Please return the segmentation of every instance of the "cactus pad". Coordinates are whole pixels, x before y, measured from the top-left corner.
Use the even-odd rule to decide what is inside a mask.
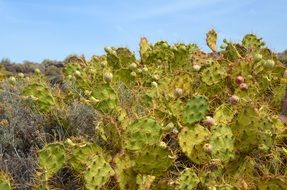
[[[116,178],[119,185],[120,190],[124,190],[128,189],[132,190],[136,190],[137,188],[136,174],[134,170],[133,171],[133,167],[135,164],[134,160],[131,160],[128,155],[119,155],[119,154],[115,156],[114,161],[116,167],[114,169]]]
[[[0,171],[0,189],[3,190],[12,190],[12,186],[10,177],[4,172],[2,171]]]
[[[133,155],[133,160],[135,160],[135,165],[134,170],[142,174],[152,175],[154,176],[158,176],[165,172],[172,164],[172,159],[168,156],[171,156],[171,152],[167,149],[157,145],[150,145],[152,146],[147,146],[144,148],[140,150]]]
[[[36,109],[37,109],[41,112],[45,112],[50,111],[51,107],[55,105],[55,101],[47,86],[40,84],[30,84],[23,90],[22,95],[27,96],[31,96],[35,99]]]
[[[114,171],[111,167],[108,162],[106,162],[103,156],[99,155],[95,155],[90,161],[90,163],[88,166],[86,171],[84,172],[85,188],[88,190],[100,189],[102,187],[109,181],[110,177],[114,175]]]
[[[124,147],[128,150],[134,151],[136,150],[140,150],[146,146],[147,145],[151,145],[159,143],[161,138],[161,125],[158,124],[154,119],[150,118],[143,118],[138,120],[137,120],[127,127],[125,132],[124,133]]]
[[[53,144],[48,144],[43,147],[44,148],[39,151],[39,164],[40,168],[44,173],[46,179],[48,179],[51,177],[63,167],[65,163],[66,154],[65,153],[65,148],[63,144],[61,143],[51,143]]]
[[[243,46],[250,49],[254,49],[257,50],[263,47],[265,44],[262,40],[262,38],[258,38],[256,35],[252,34],[249,34],[245,35],[242,41]]]
[[[183,128],[180,132],[178,136],[179,144],[182,150],[190,160],[198,164],[204,163],[205,162],[209,160],[209,154],[205,152],[203,148],[204,144],[208,142],[210,136],[210,132],[205,128],[200,125],[196,125],[196,126],[190,128],[186,127]]]
[[[183,111],[183,119],[184,123],[189,124],[193,124],[202,120],[205,116],[208,110],[208,101],[206,97],[202,96],[195,96],[187,103]]]
[[[204,82],[208,85],[211,85],[216,84],[222,81],[226,76],[226,71],[224,67],[217,62],[216,61],[212,61],[210,66],[204,69],[201,73],[201,77],[203,82]]]
[[[200,180],[193,169],[189,168],[186,168],[181,174],[179,177],[177,181],[178,185],[176,189],[179,190],[189,190],[196,189],[196,188],[200,182]]]
[[[216,108],[216,109],[214,113],[214,118],[217,123],[227,124],[231,122],[234,116],[234,113],[231,106],[227,104],[223,104]]]
[[[234,139],[231,128],[225,125],[220,125],[222,124],[213,127],[211,132],[212,134],[210,140],[210,144],[212,148],[212,157],[215,159],[219,159],[224,162],[228,162],[229,160],[234,158],[235,154],[234,147]]]
[[[80,172],[84,170],[91,159],[94,155],[103,155],[103,150],[97,145],[92,143],[88,143],[82,142],[83,143],[71,144],[70,145],[68,149],[69,151],[68,158],[68,164],[76,171]]]
[[[209,48],[214,52],[216,52],[217,35],[216,31],[212,29],[212,30],[209,31],[206,36],[206,41]]]

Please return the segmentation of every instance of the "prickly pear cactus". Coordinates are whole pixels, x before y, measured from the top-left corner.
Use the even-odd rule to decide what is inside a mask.
[[[177,178],[177,183],[178,185],[176,189],[179,190],[189,190],[196,189],[200,181],[199,177],[196,175],[195,171],[191,168],[186,168],[180,175],[178,179]]]
[[[173,162],[171,158],[172,156],[171,152],[166,148],[162,147],[158,145],[152,145],[148,146],[147,144],[147,146],[140,150],[134,153],[132,157],[135,161],[135,165],[134,170],[139,173],[144,174],[156,176],[160,175],[166,171],[167,171],[170,166],[171,166]]]
[[[235,157],[234,142],[234,137],[232,131],[230,127],[225,125],[219,124],[220,125],[213,126],[211,132],[210,145],[212,157],[214,159],[218,159],[222,161],[223,162],[227,162]]]
[[[158,124],[154,119],[150,118],[143,118],[133,122],[133,123],[128,126],[127,127],[125,132],[124,133],[124,145],[125,149],[132,151],[135,151],[140,150],[144,148],[148,145],[153,145],[159,143],[161,138],[161,125]]]
[[[76,171],[81,172],[86,169],[87,165],[94,155],[102,155],[104,154],[102,149],[97,145],[93,143],[86,142],[74,143],[69,139],[65,142],[67,149],[67,163]]]
[[[245,35],[242,41],[243,46],[250,49],[257,50],[263,47],[265,44],[262,40],[262,38],[258,38],[256,35],[252,34],[248,34],[246,35]]]
[[[134,164],[135,166],[135,161],[130,159],[131,158],[127,155],[119,154],[115,156],[114,161],[114,162],[116,166],[114,169],[116,178],[119,185],[120,190],[130,189],[131,190],[136,190],[137,188],[137,173],[133,170]]]
[[[196,96],[192,98],[186,105],[183,112],[183,122],[190,125],[200,121],[204,118],[208,110],[208,101],[206,97],[202,96]]]
[[[216,31],[212,29],[213,30],[210,30],[207,34],[206,41],[209,48],[214,52],[216,52],[217,35]]]
[[[48,179],[54,175],[57,171],[63,167],[65,163],[65,159],[66,155],[65,152],[65,148],[63,144],[61,143],[54,143],[46,145],[43,149],[42,148],[39,152],[39,164],[40,168],[45,174],[46,178]]]
[[[11,179],[4,171],[0,171],[0,189],[3,190],[12,190],[12,183]]]
[[[36,184],[34,184],[35,188],[37,189],[41,189],[45,190],[51,188],[49,184],[50,179],[62,168],[64,167],[66,159],[65,148],[63,144],[58,142],[57,143],[53,143],[45,145],[39,152],[39,170],[36,174]]]
[[[110,177],[114,175],[114,171],[106,160],[105,160],[103,156],[99,155],[95,155],[91,160],[90,162],[91,162],[88,166],[85,172],[84,171],[85,188],[88,190],[100,189],[102,187],[109,181]]]
[[[14,102],[7,98],[7,93],[22,97],[26,106],[30,106],[33,113],[40,111],[44,131],[48,133],[49,137],[59,133],[64,142],[52,142],[39,151],[39,169],[35,176],[35,189],[52,189],[62,171],[68,168],[80,179],[85,189],[129,189],[134,190],[159,189],[286,189],[287,159],[286,142],[287,134],[286,125],[287,121],[286,108],[282,109],[282,104],[286,93],[287,75],[286,67],[278,59],[276,54],[266,47],[262,39],[253,34],[247,34],[238,44],[224,39],[218,51],[217,33],[211,29],[206,36],[206,42],[211,51],[207,53],[194,44],[172,43],[161,41],[152,44],[145,38],[141,38],[140,45],[139,59],[127,48],[106,47],[104,55],[94,56],[89,60],[74,56],[67,59],[63,69],[63,83],[58,86],[50,86],[45,76],[38,68],[34,74],[28,75],[8,73],[4,80],[0,79],[0,109],[1,123],[0,136],[13,129],[13,119],[8,118],[11,111],[7,103]],[[93,134],[85,133],[85,138],[76,131],[86,130],[86,125],[70,126],[63,129],[58,127],[70,123],[71,105],[78,102],[90,108],[90,111],[99,113],[99,119],[93,118],[89,126]],[[10,188],[17,180],[9,180],[0,173],[0,185]],[[51,123],[48,118],[57,123],[53,129],[46,130]],[[88,114],[81,117],[90,118]],[[5,151],[3,158],[7,160]]]
[[[204,82],[208,85],[213,85],[222,82],[223,80],[226,76],[226,71],[224,67],[225,66],[220,65],[219,63],[215,61],[211,61],[210,65],[201,72],[202,80]]]
[[[113,89],[109,84],[102,84],[104,85],[99,85],[93,90],[91,96],[95,99],[99,101],[97,102],[95,102],[95,107],[99,110],[103,112],[110,112],[110,111],[115,109],[117,105],[118,101],[118,99],[117,95]]]
[[[30,84],[23,90],[22,95],[31,97],[35,102],[36,108],[37,109],[41,112],[47,112],[51,110],[51,109],[55,104],[56,103],[55,100],[47,86],[43,84],[39,84],[33,83],[35,84]]]
[[[232,120],[234,116],[234,113],[232,107],[228,104],[223,104],[219,106],[218,106],[214,112],[214,118],[217,123],[225,124],[229,124]]]
[[[196,126],[188,128],[189,127],[184,127],[180,132],[178,136],[179,144],[182,150],[191,161],[196,163],[199,164],[207,162],[210,158],[209,153],[205,151],[204,150],[204,146],[209,140],[210,136],[210,132],[205,128],[200,125],[196,125]]]

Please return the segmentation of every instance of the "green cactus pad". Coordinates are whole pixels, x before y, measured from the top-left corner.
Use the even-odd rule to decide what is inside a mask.
[[[134,54],[128,49],[126,48],[119,48],[115,49],[106,49],[107,57],[107,61],[109,66],[111,66],[115,69],[126,68],[128,68],[128,65],[136,61]]]
[[[137,184],[136,177],[137,175],[133,169],[134,164],[135,166],[135,161],[130,159],[128,155],[123,155],[117,154],[113,160],[113,161],[115,164],[115,168],[114,168],[116,179],[119,185],[120,190],[127,190],[125,189],[136,190],[137,188]]]
[[[231,159],[233,159],[235,155],[234,146],[234,136],[233,136],[231,128],[225,125],[224,125],[218,124],[220,125],[214,126],[212,128],[211,134],[212,133],[210,140],[210,144],[212,148],[212,158],[215,159],[219,159],[223,162],[227,162]]]
[[[0,189],[3,190],[12,190],[12,186],[10,177],[9,176],[9,175],[2,171],[0,171]]]
[[[231,122],[234,116],[234,111],[233,111],[231,106],[227,104],[223,104],[216,108],[216,109],[214,113],[214,118],[216,122],[216,123],[227,124]]]
[[[195,50],[191,55],[191,57],[193,65],[198,65],[202,66],[206,64],[207,62],[207,55],[203,52],[198,49],[199,50]]]
[[[48,179],[51,177],[63,167],[65,163],[66,154],[64,145],[61,143],[51,143],[53,144],[48,144],[43,147],[39,152],[39,165],[41,172],[44,172],[47,180]]]
[[[272,101],[273,105],[275,105],[280,111],[282,104],[286,89],[286,84],[282,84],[280,85],[275,87],[272,91],[273,95],[272,97]]]
[[[236,47],[236,44],[230,43],[231,42],[226,42],[225,45],[226,46],[222,52],[222,53],[226,59],[230,61],[234,61],[240,59],[241,57],[241,55]]]
[[[212,30],[209,31],[206,36],[206,42],[209,48],[214,52],[216,52],[217,35],[216,31],[212,29]]]
[[[124,141],[124,148],[131,151],[140,150],[146,146],[147,145],[159,144],[161,137],[161,125],[158,124],[154,119],[150,118],[143,118],[133,122],[133,123],[128,126],[127,127],[123,137]]]
[[[118,98],[116,93],[112,87],[108,84],[98,84],[94,90],[92,92],[92,97],[98,100],[99,100],[99,102],[95,104],[95,107],[101,111],[109,113],[110,111],[115,109],[118,103]]]
[[[200,182],[200,180],[193,169],[191,168],[186,168],[180,175],[178,179],[177,178],[177,183],[178,185],[176,189],[179,190],[189,190],[196,189],[196,188]]]
[[[171,166],[173,162],[171,158],[170,159],[171,153],[168,149],[167,149],[157,145],[149,145],[138,151],[133,154],[132,159],[136,161],[135,162],[134,170],[139,173],[144,174],[156,176],[158,176],[164,173]]]
[[[237,188],[232,185],[228,184],[224,184],[220,185],[216,185],[212,187],[210,187],[210,188],[218,190],[237,190]]]
[[[272,127],[272,123],[269,119],[264,116],[261,118],[255,109],[251,107],[246,107],[241,111],[239,112],[236,123],[231,127],[236,140],[235,141],[235,145],[238,150],[245,152],[255,148],[259,148],[262,150],[267,150],[272,147],[273,141],[273,132],[271,131]]]
[[[216,84],[222,81],[227,75],[226,76],[226,71],[223,65],[221,65],[217,62],[216,61],[212,61],[211,65],[203,70],[201,73],[201,77],[203,82],[204,82],[208,85],[211,85]]]
[[[91,160],[89,165],[84,173],[85,188],[88,190],[92,190],[99,189],[102,187],[109,181],[110,177],[114,175],[115,174],[114,171],[109,164],[104,158],[103,156],[99,155],[95,155]]]
[[[196,126],[190,128],[186,127],[183,128],[180,132],[178,136],[179,144],[181,148],[181,149],[190,160],[198,164],[204,163],[210,159],[210,156],[205,152],[203,148],[204,144],[208,142],[210,136],[210,132],[205,128],[200,125],[196,125]]]
[[[92,143],[85,143],[85,142],[73,144],[75,143],[71,142],[68,145],[67,141],[66,143],[68,147],[68,164],[76,171],[81,172],[86,169],[87,165],[93,156],[98,155],[102,155],[104,154],[102,149],[96,144]]]
[[[206,97],[202,96],[195,96],[187,103],[183,111],[183,122],[190,125],[200,121],[204,118],[208,110],[208,101]]]
[[[249,49],[258,50],[264,46],[265,44],[262,40],[262,38],[258,38],[256,35],[252,34],[247,34],[247,36],[246,34],[242,40],[242,42],[243,46]]]
[[[31,96],[34,98],[35,98],[36,109],[40,111],[41,112],[46,112],[50,111],[53,106],[55,105],[55,101],[47,86],[43,84],[30,84],[23,90],[22,95],[27,96]]]

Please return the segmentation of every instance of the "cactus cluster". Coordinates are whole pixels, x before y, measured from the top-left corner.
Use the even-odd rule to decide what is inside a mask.
[[[253,34],[247,34],[240,44],[225,40],[218,51],[217,46],[217,34],[214,29],[207,33],[206,43],[212,52],[205,53],[194,44],[168,44],[164,40],[151,45],[145,37],[140,40],[140,60],[127,48],[105,47],[105,55],[92,57],[90,61],[83,58],[73,59],[65,65],[63,71],[64,87],[50,86],[44,76],[39,72],[31,77],[16,77],[9,85],[14,85],[20,80],[26,84],[19,96],[24,100],[31,99],[35,104],[28,104],[43,115],[56,120],[64,126],[65,137],[41,147],[38,153],[38,169],[35,177],[36,189],[53,189],[52,180],[63,168],[70,168],[81,181],[84,189],[119,189],[123,190],[150,189],[176,189],[180,190],[201,189],[286,189],[287,183],[286,123],[281,111],[287,81],[284,75],[286,69],[273,52],[266,47],[262,39]],[[68,105],[77,100],[82,104],[90,106],[101,116],[94,126],[92,138],[88,139],[82,136],[72,137],[76,127],[80,130],[81,126],[65,125],[66,121],[63,113],[69,112]],[[5,190],[11,188],[13,181],[2,171],[0,177],[0,187]]]

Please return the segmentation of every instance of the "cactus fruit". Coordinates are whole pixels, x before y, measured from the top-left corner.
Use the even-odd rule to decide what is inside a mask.
[[[200,121],[204,118],[208,110],[208,101],[206,97],[202,96],[195,96],[187,103],[183,111],[183,119],[184,123],[189,124],[191,124],[190,125]]]
[[[195,71],[199,71],[201,68],[201,66],[197,64],[194,64],[193,67],[194,72]]]
[[[236,79],[236,83],[239,85],[243,83],[244,83],[244,78],[241,76],[237,76]]]
[[[133,77],[136,77],[137,75],[137,73],[133,71],[129,74]]]
[[[235,104],[239,102],[240,98],[237,96],[236,95],[232,95],[229,99],[229,101],[231,104]]]
[[[81,77],[81,72],[77,70],[76,70],[74,74],[75,74],[76,77]]]
[[[206,40],[208,47],[214,52],[216,52],[217,35],[216,31],[212,29],[213,30],[211,30],[207,33]]]
[[[129,66],[129,69],[134,70],[137,68],[137,64],[133,62],[133,64],[132,62]]]
[[[157,82],[153,81],[151,82],[151,86],[155,88],[159,86],[158,85]]]
[[[110,177],[114,175],[115,174],[114,171],[109,164],[104,158],[103,156],[99,155],[95,155],[95,156],[91,158],[90,163],[87,168],[85,172],[84,170],[84,174],[85,188],[88,190],[100,189],[109,181]]]
[[[107,83],[111,82],[113,78],[113,74],[109,72],[108,73],[104,73],[103,78],[106,83]]]
[[[196,175],[195,171],[191,168],[186,168],[181,174],[177,180],[177,183],[178,185],[176,189],[179,190],[189,190],[196,189],[196,188],[200,182],[200,180],[198,176]]]
[[[33,71],[37,74],[40,74],[41,73],[40,69],[37,68]]]
[[[178,135],[179,144],[182,150],[190,160],[198,164],[204,163],[208,161],[209,157],[208,153],[207,153],[203,151],[203,147],[208,141],[210,136],[210,132],[205,128],[199,125],[190,128],[186,127],[183,128]]]
[[[181,97],[183,94],[183,90],[180,88],[176,88],[174,91],[174,96],[177,98]]]
[[[244,91],[248,90],[248,85],[245,83],[241,83],[239,87],[240,89]]]
[[[274,60],[269,59],[264,62],[264,67],[268,68],[272,68],[276,65],[275,64]]]
[[[212,154],[213,148],[211,144],[207,143],[203,145],[203,148],[204,152],[208,153],[210,156]]]
[[[18,73],[18,77],[23,78],[26,76],[22,73]]]
[[[215,125],[215,121],[212,117],[208,116],[207,115],[204,121],[203,120],[203,125],[209,127],[210,127],[214,125]]]
[[[9,78],[9,82],[12,84],[15,84],[16,82],[16,78],[12,76],[12,77]]]
[[[261,61],[263,57],[261,54],[257,53],[254,55],[254,61],[257,62]]]

